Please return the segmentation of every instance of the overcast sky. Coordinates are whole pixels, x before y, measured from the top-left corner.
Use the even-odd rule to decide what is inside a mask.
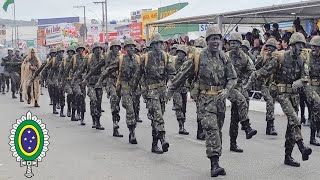
[[[101,4],[97,5],[94,4],[93,1],[105,1],[103,0],[15,0],[16,4],[16,19],[26,20],[46,18],[63,17],[67,17],[78,16],[83,17],[83,10],[73,8],[73,6],[78,5],[85,5],[87,9],[86,14],[88,18],[102,20],[102,9]],[[126,17],[130,17],[130,12],[141,9],[150,8],[155,9],[159,7],[172,4],[182,2],[211,1],[213,0],[108,0],[108,19],[121,19]],[[1,8],[5,0],[0,0],[1,7],[0,12],[0,18],[13,19],[13,13],[12,6],[10,6],[7,13]]]

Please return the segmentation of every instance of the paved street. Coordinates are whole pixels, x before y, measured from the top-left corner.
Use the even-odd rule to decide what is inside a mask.
[[[40,108],[36,109],[17,100],[12,100],[9,94],[0,95],[0,113],[1,117],[0,136],[0,180],[9,179],[15,180],[24,179],[25,167],[21,168],[12,156],[8,143],[10,131],[15,120],[30,110],[45,122],[51,139],[47,155],[38,167],[34,167],[33,171],[35,175],[33,179],[46,180],[50,179],[83,180],[176,180],[203,180],[210,179],[210,161],[206,158],[204,142],[196,141],[196,108],[194,102],[189,102],[186,127],[190,132],[190,136],[182,136],[177,133],[178,127],[174,112],[171,110],[172,102],[169,103],[164,117],[166,122],[167,138],[170,143],[170,148],[168,153],[161,155],[157,155],[150,152],[151,146],[151,131],[150,122],[147,118],[145,104],[141,103],[141,118],[145,121],[137,126],[137,145],[128,144],[128,130],[125,124],[125,116],[124,109],[121,110],[120,132],[124,134],[124,138],[112,138],[112,120],[108,100],[104,95],[103,104],[104,112],[102,118],[102,123],[106,131],[97,131],[91,128],[91,119],[87,111],[86,116],[87,126],[81,127],[78,122],[72,122],[67,118],[62,118],[52,114],[52,106],[48,106],[49,102],[46,88],[44,90],[45,95],[41,96]],[[276,117],[276,128],[280,136],[272,137],[265,135],[265,114],[258,112],[250,112],[252,126],[258,130],[258,134],[251,140],[245,140],[245,133],[241,130],[238,140],[238,145],[246,151],[240,155],[229,151],[229,140],[228,131],[230,119],[230,110],[228,107],[223,133],[223,155],[220,161],[222,166],[226,168],[227,176],[215,179],[239,179],[243,180],[258,179],[291,179],[320,179],[320,148],[314,147],[309,161],[302,162],[300,154],[296,146],[294,152],[293,157],[301,163],[300,169],[283,165],[284,155],[284,139],[286,123],[285,117]],[[309,145],[309,128],[303,127],[303,134],[306,140],[305,142]],[[87,105],[90,103],[87,98]]]

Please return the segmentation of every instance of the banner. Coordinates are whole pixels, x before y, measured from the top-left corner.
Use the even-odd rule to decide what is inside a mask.
[[[157,20],[158,20],[158,10],[153,10],[151,11],[147,11],[143,13],[142,14],[142,31],[143,29],[142,38],[145,39],[146,39],[146,24],[149,23],[153,22]],[[149,26],[149,38],[151,38],[153,33],[158,32],[158,28],[157,27]]]
[[[46,40],[46,45],[49,46],[47,45],[52,45],[62,43],[63,38],[62,31],[60,25],[56,24],[58,25],[55,25],[49,26],[45,28]]]
[[[46,42],[46,33],[45,29],[38,29],[37,32],[37,45],[41,46],[45,46]]]
[[[87,38],[87,44],[92,45],[94,43],[94,39],[93,35],[88,35]]]
[[[135,40],[139,41],[142,40],[142,24],[141,22],[139,23],[132,23],[129,25],[130,29],[130,37],[134,39]]]
[[[124,25],[122,26],[116,27],[115,30],[117,31],[118,35],[118,39],[125,39],[125,38],[130,36],[130,30],[129,25]]]
[[[117,32],[108,32],[108,42],[110,42],[117,39],[118,37],[117,38],[118,34]]]

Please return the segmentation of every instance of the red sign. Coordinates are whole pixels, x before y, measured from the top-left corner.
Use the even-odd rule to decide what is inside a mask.
[[[132,39],[133,37],[133,39],[138,41],[142,39],[142,24],[141,22],[139,23],[132,23],[129,25],[130,31],[130,35]]]
[[[110,42],[116,39],[117,39],[117,32],[108,32],[108,42]],[[99,36],[99,43],[102,43],[106,41],[104,41],[105,39],[105,33],[100,33]]]
[[[87,43],[90,45],[94,43],[94,39],[92,35],[88,35],[87,38]]]

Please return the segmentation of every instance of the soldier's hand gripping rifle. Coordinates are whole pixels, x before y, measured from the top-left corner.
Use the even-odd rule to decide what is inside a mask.
[[[31,87],[34,82],[35,79],[39,76],[42,71],[46,66],[47,62],[46,62],[42,64],[39,69],[38,69],[34,72],[28,85],[28,87]]]

